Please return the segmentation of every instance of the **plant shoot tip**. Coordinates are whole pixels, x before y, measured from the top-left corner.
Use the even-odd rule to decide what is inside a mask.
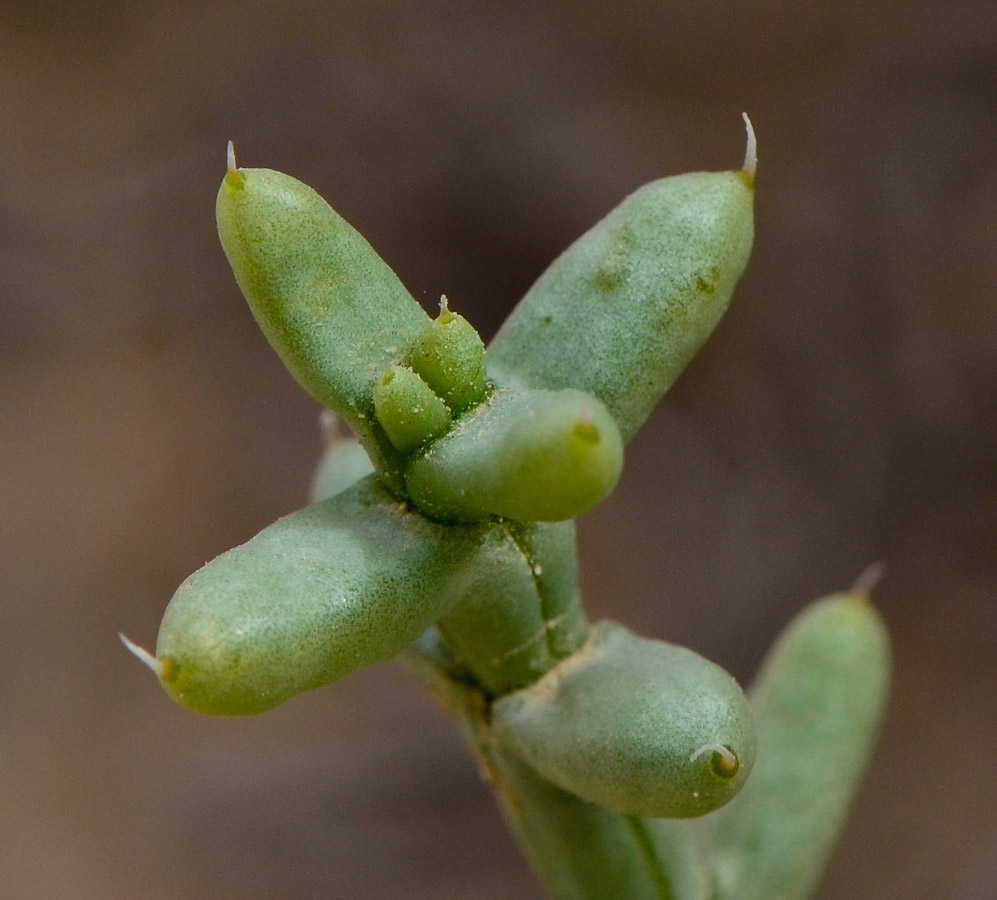
[[[227,168],[228,172],[232,173],[236,172],[237,168],[234,146],[233,140],[229,140],[227,144]]]
[[[440,299],[439,310],[439,314],[437,318],[437,323],[444,325],[451,323],[456,318],[456,314],[452,312],[449,306],[449,301],[447,296],[443,294]]]

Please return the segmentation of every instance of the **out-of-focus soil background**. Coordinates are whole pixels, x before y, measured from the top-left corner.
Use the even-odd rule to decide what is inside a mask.
[[[631,448],[619,492],[581,523],[585,592],[592,612],[700,650],[747,680],[779,626],[809,599],[845,586],[876,559],[890,567],[876,598],[896,637],[896,689],[884,738],[847,833],[819,893],[820,900],[983,900],[997,896],[997,782],[991,769],[997,734],[997,22],[988,0],[686,3],[245,2],[0,4],[0,897],[5,899],[538,899],[543,895],[507,837],[453,726],[398,666],[377,666],[253,720],[212,720],[176,708],[116,641],[119,629],[148,646],[172,591],[193,569],[301,504],[319,444],[316,405],[295,386],[255,328],[216,241],[212,210],[229,137],[244,164],[282,168],[313,185],[374,244],[428,309],[443,292],[488,335],[548,261],[627,193],[649,179],[690,169],[738,167],[744,147],[740,111],[750,110],[760,139],[756,252],[726,320]]]

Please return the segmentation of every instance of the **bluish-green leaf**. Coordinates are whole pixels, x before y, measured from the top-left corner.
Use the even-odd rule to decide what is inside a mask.
[[[577,594],[574,522],[549,523],[498,523],[483,538],[475,559],[456,573],[450,589],[457,595],[451,609],[436,623],[455,659],[487,693],[498,696],[533,683],[565,657],[580,648],[587,637],[587,627]]]
[[[885,709],[890,669],[889,639],[881,619],[865,596],[842,593],[816,602],[793,620],[772,648],[749,695],[758,727],[758,763],[742,794],[707,822],[721,900],[805,900],[811,896],[823,872],[869,760]]]
[[[272,708],[295,694],[328,683],[356,669],[392,657],[407,646],[450,605],[454,596],[447,586],[464,563],[478,550],[485,528],[440,526],[393,499],[372,477],[329,500],[283,518],[240,547],[230,550],[198,570],[178,588],[163,618],[157,648],[163,685],[177,701],[198,711],[220,714],[251,714]]]
[[[491,718],[485,698],[456,674],[462,669],[434,629],[429,629],[404,655],[405,662],[427,684],[444,706],[460,720],[467,738],[511,828],[553,898],[565,900],[712,900],[709,880],[687,822],[636,819],[584,800],[549,781],[499,740],[490,727]]]
[[[231,169],[220,186],[216,207],[219,236],[234,273],[259,325],[293,375],[312,396],[342,417],[364,445],[378,469],[397,476],[401,460],[375,419],[373,400],[374,383],[387,366],[405,353],[430,319],[372,247],[313,190],[292,177],[267,169]]]
[[[626,814],[675,818],[700,816],[727,803],[744,784],[755,758],[754,728],[746,700],[733,678],[720,668],[687,649],[639,637],[614,623],[599,623],[584,648],[558,665],[533,686],[501,698],[492,706],[492,726],[499,741],[513,749],[553,783],[589,801]]]
[[[635,192],[579,239],[549,267],[514,310],[488,348],[488,371],[498,384],[550,389],[577,388],[602,399],[616,420],[624,440],[629,441],[716,326],[745,267],[753,241],[753,181],[745,172],[690,173],[654,181]]]
[[[613,419],[600,401],[579,391],[524,391],[512,389],[495,391],[488,400],[468,413],[412,463],[406,475],[406,489],[413,502],[428,515],[449,521],[471,521],[492,515],[527,521],[557,521],[576,517],[604,499],[616,484],[622,467],[622,443]]]

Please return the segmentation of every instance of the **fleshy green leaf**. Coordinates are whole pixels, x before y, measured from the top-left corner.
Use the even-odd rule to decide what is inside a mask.
[[[584,645],[588,629],[577,596],[574,522],[524,523],[499,522],[484,538],[474,560],[457,573],[451,588],[459,597],[437,624],[458,663],[489,693],[498,696],[533,683],[560,660]]]
[[[225,553],[195,572],[176,592],[163,618],[157,648],[163,685],[177,701],[198,711],[220,714],[252,714],[270,709],[297,693],[332,682],[351,671],[398,654],[446,609],[455,596],[448,586],[463,564],[476,552],[486,528],[438,526],[394,499],[372,477],[325,502],[286,516],[243,545]]]
[[[492,733],[487,705],[481,694],[453,675],[459,666],[435,629],[429,629],[404,655],[405,662],[459,720],[509,824],[553,898],[565,900],[712,900],[709,879],[686,821],[644,820],[616,813],[582,799],[545,779]]]
[[[803,900],[811,896],[823,872],[870,757],[885,709],[890,669],[889,639],[882,621],[865,596],[842,593],[816,602],[793,620],[770,651],[749,694],[758,729],[758,761],[745,789],[733,802],[708,820],[720,900]]]
[[[501,698],[492,706],[492,726],[498,739],[519,753],[547,779],[587,800],[626,814],[674,818],[700,816],[727,803],[744,784],[755,758],[754,729],[747,702],[733,678],[720,668],[687,649],[639,637],[611,622],[594,626],[589,643],[530,687]]]
[[[476,331],[465,318],[450,311],[444,297],[439,316],[420,333],[407,357],[408,364],[447,404],[456,417],[483,399],[487,390],[485,367],[485,347]]]
[[[447,434],[430,445],[424,454],[413,461],[405,477],[409,498],[428,515],[448,521],[471,521],[492,515],[527,521],[556,521],[576,517],[604,499],[616,484],[622,467],[622,444],[615,423],[601,402],[579,391],[522,391],[513,389],[495,391],[489,399],[464,416]]]
[[[378,469],[397,476],[401,460],[375,419],[373,400],[374,383],[387,366],[404,354],[430,319],[372,247],[313,190],[292,177],[267,169],[233,169],[226,175],[219,190],[216,207],[219,237],[237,280],[259,324],[289,370],[312,396],[342,417],[359,438]]]
[[[393,364],[381,376],[375,384],[374,393],[375,408],[378,420],[394,446],[403,454],[408,454],[442,434],[450,427],[452,420],[449,408],[421,377],[408,367]]]
[[[549,389],[574,388],[593,394],[606,404],[628,442],[716,326],[746,265],[753,239],[753,181],[745,172],[683,174],[653,182],[635,192],[571,246],[544,273],[512,313],[488,348],[488,371],[497,384]]]

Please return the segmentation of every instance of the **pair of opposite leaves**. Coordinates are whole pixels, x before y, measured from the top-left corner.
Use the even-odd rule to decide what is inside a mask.
[[[446,622],[451,647],[467,648],[466,667],[492,698],[509,743],[550,778],[581,796],[629,814],[696,816],[725,803],[746,778],[754,755],[753,727],[744,696],[726,673],[687,650],[635,637],[613,625],[589,631],[577,603],[571,519],[602,500],[614,486],[622,463],[622,449],[720,320],[749,255],[753,234],[752,172],[695,173],[655,181],[634,193],[557,259],[515,309],[487,351],[487,377],[467,387],[476,336],[469,325],[450,343],[432,338],[459,319],[447,310],[433,323],[368,244],[311,189],[286,175],[263,169],[237,169],[232,157],[216,204],[221,241],[256,319],[292,373],[312,395],[349,424],[370,458],[376,473],[336,497],[291,515],[197,571],[177,591],[163,619],[153,665],[165,687],[179,702],[206,713],[243,714],[263,711],[362,666],[397,655],[434,622]],[[460,613],[481,608],[482,571],[490,571],[493,622]],[[428,423],[422,413],[435,397],[446,409]],[[548,565],[543,547],[570,545],[569,564],[562,549]]]

